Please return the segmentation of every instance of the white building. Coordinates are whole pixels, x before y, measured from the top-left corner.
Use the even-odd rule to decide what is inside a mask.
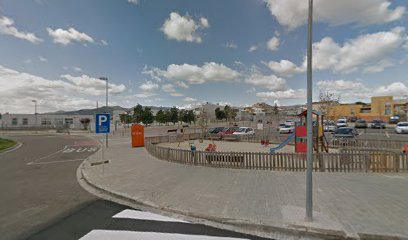
[[[95,120],[94,115],[59,115],[37,114],[7,114],[2,114],[1,127],[3,129],[20,129],[37,128],[52,129],[59,128],[81,129],[85,129],[93,131],[95,128]]]

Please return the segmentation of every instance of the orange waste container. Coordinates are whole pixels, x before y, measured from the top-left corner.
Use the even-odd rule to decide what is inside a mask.
[[[143,126],[139,124],[133,124],[131,128],[132,146],[133,147],[144,147],[144,126]]]

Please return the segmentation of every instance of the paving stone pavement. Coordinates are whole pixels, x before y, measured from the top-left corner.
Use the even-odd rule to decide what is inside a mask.
[[[314,173],[313,183],[314,189],[314,222],[304,222],[305,190],[305,173],[258,170],[246,170],[193,166],[167,162],[154,158],[143,148],[131,148],[128,140],[119,138],[110,140],[110,145],[104,154],[111,163],[91,166],[91,162],[102,161],[102,151],[95,154],[82,165],[82,174],[90,184],[109,192],[155,207],[212,219],[290,229],[344,234],[352,238],[364,237],[395,236],[400,239],[408,239],[408,174],[336,173]]]

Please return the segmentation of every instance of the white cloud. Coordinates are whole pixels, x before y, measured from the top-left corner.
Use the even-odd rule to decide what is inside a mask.
[[[75,72],[82,72],[83,71],[80,67],[74,66],[73,69]]]
[[[134,95],[134,97],[146,99],[145,98],[153,97],[151,96],[155,96],[158,94],[147,92],[143,92],[145,93],[138,93]]]
[[[280,41],[278,37],[272,37],[267,43],[267,48],[272,51],[277,51],[279,47],[280,43]]]
[[[46,62],[49,60],[47,58],[40,56],[39,55],[39,60],[42,62]]]
[[[381,86],[374,90],[374,94],[377,95],[390,95],[396,97],[404,97],[408,96],[408,82],[405,84],[401,82],[395,82],[387,86]]]
[[[165,20],[165,21],[160,30],[165,34],[168,39],[179,41],[183,41],[201,43],[202,39],[197,30],[207,28],[209,27],[208,19],[201,17],[198,23],[188,15],[182,16],[176,12],[171,12],[169,18]]]
[[[387,0],[361,0],[357,1],[353,0],[314,0],[314,21],[328,23],[331,25],[355,24],[360,25],[380,24],[394,21],[399,19],[405,14],[405,8],[401,6],[398,6],[393,9],[390,9],[391,1]],[[280,24],[289,28],[290,29],[294,29],[305,24],[307,19],[308,7],[308,1],[290,0],[265,0],[272,15],[275,16]]]
[[[128,0],[128,2],[132,4],[137,5],[139,4],[139,0]]]
[[[188,84],[202,84],[206,82],[213,81],[233,81],[237,79],[240,75],[239,73],[225,66],[225,65],[212,62],[207,62],[202,66],[186,64],[179,65],[173,64],[169,65],[166,70],[161,70],[157,68],[154,68],[150,70],[145,69],[142,73],[152,76],[156,79],[164,78],[175,81],[184,82]]]
[[[185,96],[183,94],[176,92],[172,93],[170,93],[170,95],[176,97],[180,97]]]
[[[397,97],[403,97],[408,95],[408,82],[394,82],[384,86],[372,87],[368,87],[363,83],[358,81],[344,80],[326,80],[324,81],[320,81],[317,83],[317,87],[324,92],[327,91],[334,93],[341,97],[342,99],[359,98],[367,99],[373,96],[379,96],[384,95]]]
[[[8,101],[10,107],[13,108],[8,111],[16,113],[23,113],[32,112],[31,100],[35,99],[39,101],[39,111],[43,112],[61,110],[72,110],[80,108],[88,108],[96,106],[93,96],[105,96],[105,82],[100,80],[89,77],[85,75],[74,77],[70,75],[64,75],[58,80],[50,80],[24,72],[20,72],[0,65],[0,83],[2,86],[0,89],[0,102]],[[109,91],[113,94],[117,94],[122,92],[126,89],[123,85],[109,84]]]
[[[185,97],[183,100],[183,101],[188,102],[196,102],[197,100],[197,99],[189,97]]]
[[[290,89],[286,89],[288,90],[280,91],[262,92],[256,93],[256,96],[260,98],[271,99],[293,99],[306,98],[306,91],[303,89],[296,89],[298,90]]]
[[[54,42],[65,46],[73,42],[88,42],[93,43],[94,39],[90,36],[85,33],[77,31],[77,30],[71,27],[67,30],[66,30],[59,28],[54,30],[50,28],[47,28],[48,34],[52,37]]]
[[[224,46],[228,48],[231,48],[236,49],[237,47],[237,45],[232,41],[228,42],[224,45]]]
[[[268,63],[267,64],[268,67],[277,74],[281,76],[291,76],[295,74],[305,72],[305,68],[299,67],[298,67],[292,62],[288,60],[281,60],[280,62],[272,61],[271,61]]]
[[[173,84],[164,84],[162,87],[162,89],[163,91],[168,93],[172,93],[176,92],[176,90]]]
[[[35,34],[18,30],[14,25],[14,21],[13,20],[9,18],[4,16],[0,16],[0,33],[2,34],[14,36],[14,37],[28,41],[32,43],[37,44],[43,41],[42,39],[38,38]]]
[[[247,78],[245,80],[246,83],[260,87],[275,91],[282,91],[287,89],[286,80],[276,76],[272,74],[273,75],[263,75],[258,73],[254,73]]]
[[[341,73],[345,74],[361,70],[366,73],[381,72],[386,68],[394,65],[393,55],[406,44],[408,43],[408,38],[404,27],[396,27],[391,30],[386,32],[380,32],[361,35],[356,38],[348,40],[342,45],[335,42],[331,37],[324,37],[321,41],[313,43],[313,70],[330,70],[336,73]],[[303,65],[297,66],[287,60],[282,60],[279,62],[272,61],[268,63],[269,68],[279,75],[288,76],[305,71],[307,58],[304,57]]]
[[[362,67],[365,68],[372,66],[377,66],[379,62],[383,61],[388,58],[407,41],[407,36],[403,27],[397,27],[388,32],[380,32],[362,35],[354,39],[349,40],[341,46],[332,39],[328,37],[324,38],[319,42],[313,44],[313,67],[317,70],[323,70],[330,69],[337,73],[349,73],[357,70]],[[303,64],[303,66],[306,66],[306,58]]]
[[[108,46],[108,42],[105,40],[101,40],[101,44],[104,46]]]
[[[73,76],[69,74],[64,74],[66,75],[61,75],[61,77],[76,86],[78,90],[79,90],[84,93],[97,96],[98,95],[104,95],[106,90],[106,81],[95,78],[90,77],[86,75],[77,76]],[[125,91],[126,87],[122,84],[119,85],[111,83],[108,82],[108,92],[115,95],[115,94],[119,94]]]
[[[139,87],[139,88],[145,91],[151,91],[155,90],[159,88],[159,85],[156,83],[151,82],[153,81],[148,81],[144,83]]]
[[[250,46],[250,47],[248,51],[251,52],[256,51],[258,47],[257,45],[254,45]]]
[[[185,89],[189,88],[189,86],[183,82],[179,81],[175,82],[176,85],[182,88],[186,88]]]
[[[203,17],[201,17],[200,20],[201,26],[204,28],[209,28],[210,26],[208,21],[209,20]]]

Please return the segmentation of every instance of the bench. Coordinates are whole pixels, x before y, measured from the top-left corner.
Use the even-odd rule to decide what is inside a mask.
[[[177,134],[177,129],[171,129],[167,130],[168,133],[172,132],[176,132]]]

